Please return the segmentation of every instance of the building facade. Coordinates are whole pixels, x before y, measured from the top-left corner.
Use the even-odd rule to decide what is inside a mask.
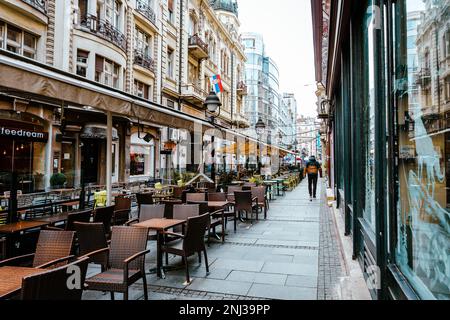
[[[197,170],[201,160],[195,160],[193,146],[187,143],[196,123],[209,127],[202,104],[210,88],[209,76],[217,74],[222,76],[224,92],[219,95],[223,105],[218,123],[223,128],[246,127],[248,122],[243,109],[246,91],[243,76],[245,57],[239,34],[239,22],[236,3],[231,1],[145,0],[124,1],[120,0],[50,0],[40,1],[0,0],[0,59],[1,73],[0,120],[1,128],[0,141],[3,157],[0,163],[0,194],[11,189],[11,172],[17,172],[19,188],[23,193],[31,193],[50,189],[53,183],[52,175],[62,173],[67,177],[66,187],[77,187],[81,184],[105,185],[173,178],[173,171]],[[170,139],[177,145],[171,154],[162,153]],[[188,156],[194,165],[188,169]]]
[[[346,221],[346,234],[353,239],[355,259],[359,260],[364,273],[371,284],[373,298],[384,299],[450,299],[450,275],[449,174],[448,116],[450,79],[448,75],[450,51],[450,1],[413,0],[389,1],[312,1],[316,67],[316,78],[319,84],[319,113],[325,124],[327,133],[327,156],[330,160],[330,186],[334,191],[338,206]],[[323,48],[325,40],[329,42],[325,54]]]
[[[297,137],[297,102],[294,94],[290,93],[283,93],[280,106],[280,114],[279,127],[281,134],[282,144],[287,146],[291,146],[292,149],[296,149],[298,140]]]
[[[275,134],[278,129],[279,121],[280,98],[279,89],[279,72],[275,62],[270,57],[266,56],[265,48],[263,38],[261,35],[254,33],[246,33],[242,35],[242,40],[245,47],[245,52],[247,57],[247,61],[245,67],[245,79],[248,89],[248,94],[245,106],[246,113],[249,117],[250,127],[249,133],[255,134],[254,127],[260,118],[265,124],[267,129]]]

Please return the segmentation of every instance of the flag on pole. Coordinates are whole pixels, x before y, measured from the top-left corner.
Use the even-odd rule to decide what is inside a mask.
[[[214,75],[211,79],[211,86],[215,92],[216,94],[220,93],[224,91],[223,88],[220,75],[216,74],[218,75]]]

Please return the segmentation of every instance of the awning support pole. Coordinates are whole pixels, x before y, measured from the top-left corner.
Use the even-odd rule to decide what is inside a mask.
[[[112,202],[112,125],[113,127],[112,120],[112,114],[111,112],[107,112],[107,139],[106,162],[106,179],[107,201],[107,206],[110,206]]]

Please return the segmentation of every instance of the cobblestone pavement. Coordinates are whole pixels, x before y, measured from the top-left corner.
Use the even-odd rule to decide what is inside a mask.
[[[328,243],[334,240],[329,220],[324,213],[324,197],[310,202],[307,190],[307,184],[305,180],[294,190],[271,201],[267,220],[262,220],[263,215],[260,215],[260,220],[253,223],[239,223],[237,233],[233,232],[232,222],[228,227],[228,233],[225,244],[212,243],[208,250],[210,272],[207,276],[204,264],[199,264],[196,256],[188,259],[192,281],[190,285],[184,285],[185,277],[184,268],[179,257],[171,256],[168,264],[176,269],[166,272],[166,279],[159,279],[153,274],[146,275],[151,300],[194,300],[221,299],[234,300],[272,299],[295,300],[303,300],[328,299],[332,297],[330,289],[337,276],[333,274],[338,268],[332,251],[337,249],[335,245]],[[155,268],[156,254],[155,242],[149,242],[150,254],[146,260],[146,269]],[[138,282],[130,288],[130,299],[143,299],[142,283]],[[110,295],[86,290],[83,299],[110,299]],[[95,266],[90,266],[88,276],[99,271]],[[318,194],[323,194],[323,186],[319,181]],[[116,294],[116,299],[120,299],[122,294]]]
[[[323,191],[321,196],[320,221],[320,230],[319,253],[319,266],[318,289],[318,293],[317,298],[320,300],[338,300],[337,286],[339,282],[339,278],[343,275],[344,271],[341,261],[340,252],[341,248],[340,248],[331,211],[326,202],[326,198],[325,187],[323,187],[324,193]]]

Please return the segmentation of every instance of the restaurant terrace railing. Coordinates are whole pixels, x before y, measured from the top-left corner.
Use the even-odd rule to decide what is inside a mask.
[[[137,0],[136,5],[136,10],[143,15],[151,22],[155,25],[156,25],[156,14],[154,11],[148,4],[141,0]]]
[[[39,11],[45,14],[47,13],[47,0],[21,0],[24,2],[30,5]]]
[[[135,50],[134,53],[134,63],[152,72],[155,72],[155,62],[152,58],[137,50]]]
[[[91,15],[87,15],[81,18],[80,25],[85,28],[86,28],[92,33],[114,44],[119,47],[126,52],[126,39],[123,33],[122,33],[107,21],[99,19],[98,17]]]

